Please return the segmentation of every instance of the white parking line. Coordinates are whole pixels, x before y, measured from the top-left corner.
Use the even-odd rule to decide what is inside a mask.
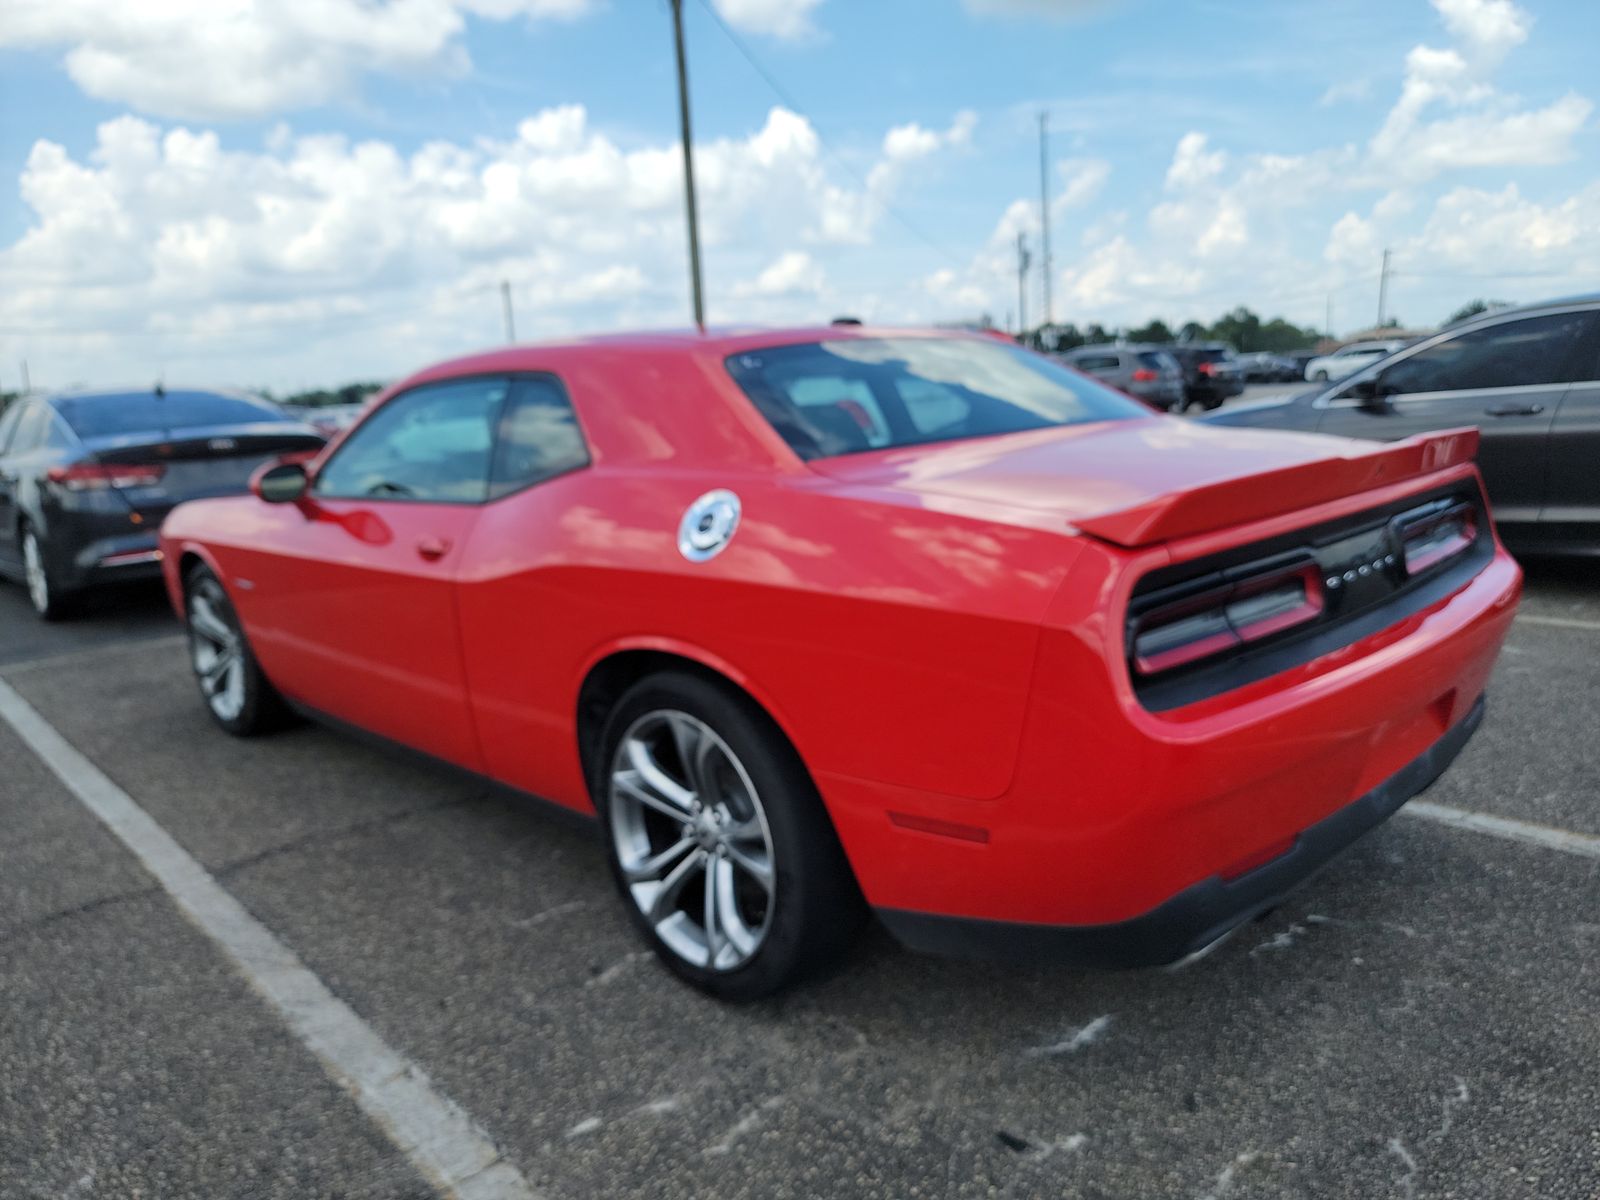
[[[1546,616],[1534,614],[1519,614],[1515,622],[1519,624],[1532,624],[1553,627],[1579,629],[1600,632],[1600,621]]]
[[[191,922],[226,954],[248,982],[419,1171],[452,1200],[536,1200],[532,1187],[465,1112],[433,1087],[420,1067],[393,1049],[232,896],[145,811],[42,718],[14,689],[0,680],[0,714],[68,789],[136,855]]]
[[[1593,859],[1600,859],[1600,837],[1567,831],[1512,819],[1499,817],[1418,800],[1414,800],[1401,807],[1400,812],[1450,826],[1511,841],[1535,845]]]

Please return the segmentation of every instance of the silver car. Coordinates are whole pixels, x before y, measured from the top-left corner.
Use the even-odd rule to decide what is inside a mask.
[[[1062,359],[1074,369],[1093,376],[1134,397],[1163,410],[1181,409],[1184,395],[1183,373],[1180,364],[1162,346],[1151,344],[1083,346],[1066,353]]]

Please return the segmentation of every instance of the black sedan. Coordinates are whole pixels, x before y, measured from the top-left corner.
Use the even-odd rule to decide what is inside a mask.
[[[1288,398],[1229,408],[1201,418],[1209,423],[1303,430],[1392,441],[1423,431],[1472,426],[1481,428],[1479,462],[1501,532],[1512,548],[1528,552],[1600,554],[1600,294],[1484,313],[1398,351],[1348,377]]]
[[[158,388],[150,391],[83,393],[22,398],[0,415],[0,574],[25,582],[34,608],[46,621],[64,615],[81,592],[97,584],[160,575],[157,532],[167,512],[183,500],[242,492],[257,465],[287,452],[317,450],[325,439],[268,403],[244,395]]]

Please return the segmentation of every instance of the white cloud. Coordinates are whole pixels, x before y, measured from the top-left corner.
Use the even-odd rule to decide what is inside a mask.
[[[782,254],[752,280],[737,284],[733,287],[733,294],[738,297],[790,297],[798,295],[817,295],[823,290],[826,280],[825,272],[807,252],[791,251]]]
[[[1358,77],[1336,82],[1328,87],[1319,99],[1319,106],[1328,107],[1343,103],[1358,102],[1366,99],[1371,93],[1371,80],[1364,77]]]
[[[1082,207],[1091,203],[1098,197],[1111,174],[1111,164],[1104,159],[1092,158],[1068,158],[1056,164],[1061,182],[1060,189],[1052,200],[1052,211],[1063,211]]]
[[[282,383],[285,372],[315,372],[309,381],[398,370],[496,337],[499,280],[512,281],[520,333],[542,337],[572,330],[678,322],[686,305],[680,149],[668,142],[625,148],[591,126],[581,105],[534,113],[507,142],[431,143],[406,156],[387,143],[274,130],[260,149],[230,146],[213,131],[163,127],[129,115],[101,125],[93,151],[79,159],[49,140],[35,143],[21,178],[21,197],[33,217],[20,239],[0,251],[0,334],[8,361],[25,354],[45,379],[139,374],[146,354],[175,369],[222,355],[253,373],[237,381]],[[940,132],[910,126],[890,132],[865,187],[834,179],[808,121],[775,107],[756,130],[696,147],[707,280],[714,320],[815,320],[835,308],[825,261],[828,249],[872,239],[886,206],[939,154],[962,146],[972,130],[965,115]],[[812,248],[771,254],[799,236]]]
[[[1188,132],[1180,140],[1166,175],[1166,187],[1171,190],[1196,187],[1216,178],[1226,169],[1227,155],[1222,151],[1207,152],[1208,138],[1201,132]]]
[[[1529,15],[1510,0],[1433,0],[1434,7],[1439,11],[1449,32],[1467,45],[1478,58],[1496,63],[1510,50],[1526,40],[1531,23]]]
[[[491,19],[571,19],[592,10],[598,0],[91,0],[7,0],[0,12],[0,46],[64,51],[69,76],[86,94],[158,115],[205,119],[249,117],[318,105],[352,92],[362,73],[450,74],[463,72],[469,64],[458,39],[468,15]]]
[[[811,17],[823,0],[713,0],[717,12],[732,26],[742,31],[785,39],[797,39],[811,36],[816,33]]]

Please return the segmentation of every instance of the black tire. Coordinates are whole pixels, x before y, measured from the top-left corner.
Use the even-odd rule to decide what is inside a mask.
[[[865,920],[867,909],[819,794],[798,754],[768,716],[736,689],[692,674],[670,671],[646,677],[623,694],[607,718],[590,786],[605,837],[608,860],[625,909],[640,933],[669,969],[698,989],[723,1001],[745,1002],[769,995],[818,973],[839,958],[855,939]],[[770,838],[774,885],[762,937],[750,957],[731,968],[714,969],[690,961],[665,941],[637,902],[624,873],[614,823],[612,778],[625,735],[645,721],[666,712],[687,714],[708,728],[736,757],[755,790]]]
[[[79,595],[62,587],[51,571],[42,541],[34,531],[28,521],[24,520],[19,527],[19,540],[24,566],[24,581],[28,592],[30,604],[38,618],[47,622],[57,622],[74,615],[78,608]]]
[[[190,658],[203,703],[214,721],[230,735],[247,738],[278,729],[293,722],[293,713],[263,673],[247,641],[241,623],[222,583],[208,567],[200,563],[190,569],[184,578],[185,624],[190,644]],[[201,665],[206,642],[215,650],[215,639],[202,632],[209,623],[206,617],[214,617],[231,637],[237,661],[237,701],[220,702],[220,689],[210,691]]]

